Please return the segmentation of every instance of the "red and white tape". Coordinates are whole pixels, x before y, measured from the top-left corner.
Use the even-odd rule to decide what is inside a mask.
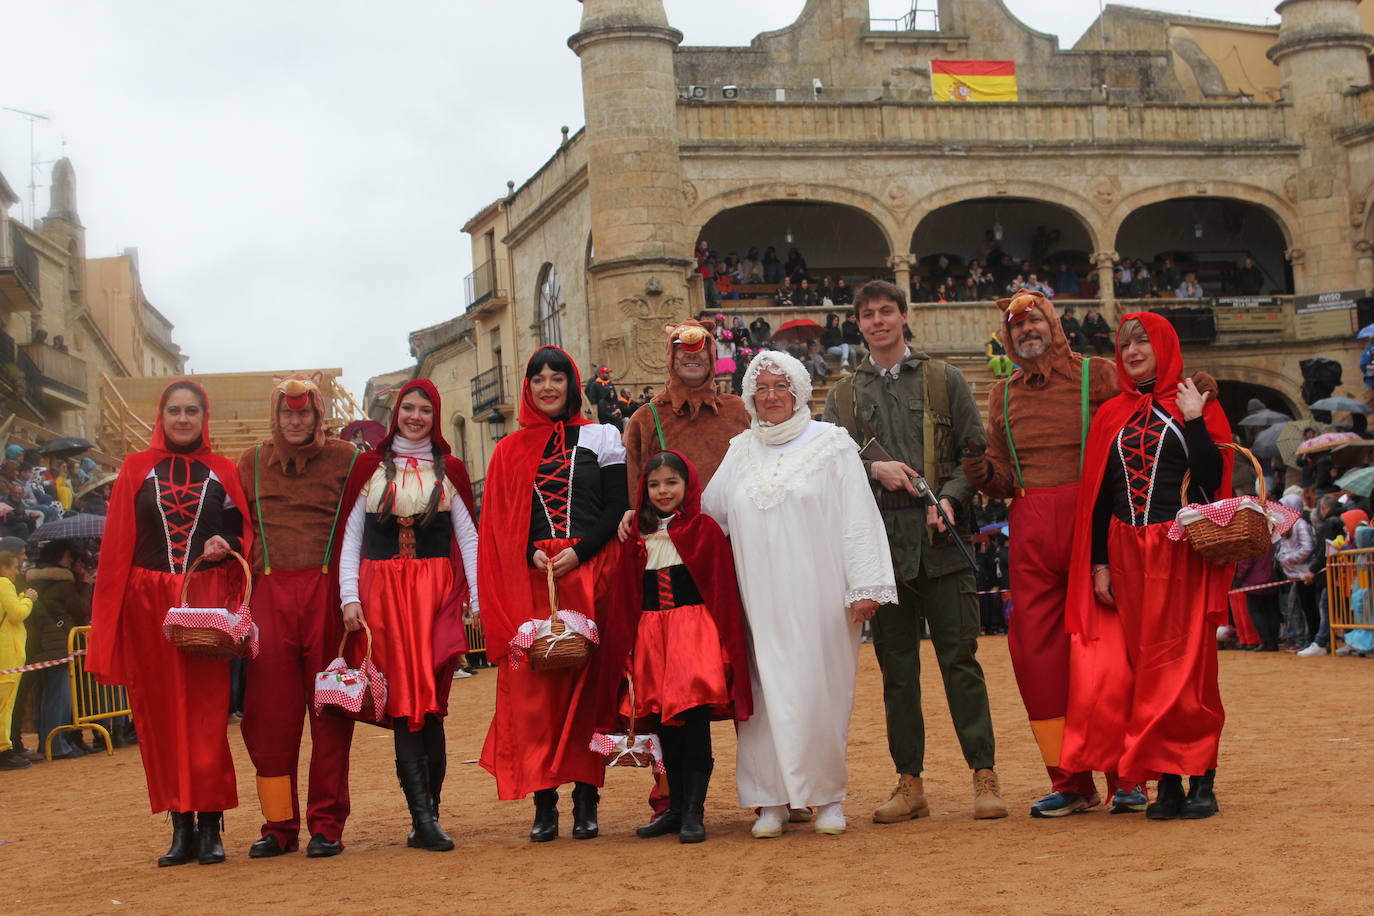
[[[66,664],[76,657],[87,654],[87,650],[81,649],[64,658],[31,664],[15,668],[0,669],[0,676],[11,675],[55,667]]]

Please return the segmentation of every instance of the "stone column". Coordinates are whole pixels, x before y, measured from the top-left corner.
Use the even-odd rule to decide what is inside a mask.
[[[1108,322],[1114,325],[1117,319],[1114,289],[1114,275],[1113,270],[1115,262],[1120,258],[1117,251],[1100,251],[1092,254],[1090,259],[1097,273],[1099,291],[1098,296],[1102,303],[1101,312]]]
[[[894,284],[910,298],[911,293],[911,269],[917,259],[915,254],[909,253],[901,253],[888,256],[886,263],[894,272]]]
[[[1356,286],[1367,292],[1374,288],[1374,243],[1367,239],[1357,239],[1353,246],[1356,259]]]
[[[1301,291],[1307,288],[1306,265],[1306,251],[1302,248],[1295,247],[1284,250],[1284,257],[1292,266],[1295,290]]]

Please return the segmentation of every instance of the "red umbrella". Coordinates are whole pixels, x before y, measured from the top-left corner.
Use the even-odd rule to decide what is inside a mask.
[[[814,340],[819,340],[824,331],[823,326],[811,319],[796,319],[782,324],[772,335],[772,341],[785,341],[794,339],[799,341]]]
[[[340,438],[344,441],[351,443],[356,432],[361,431],[368,448],[374,447],[386,436],[387,430],[381,423],[370,419],[354,420],[340,431]]]

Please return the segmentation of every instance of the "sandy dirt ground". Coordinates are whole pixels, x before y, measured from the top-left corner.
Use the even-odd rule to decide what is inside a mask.
[[[531,802],[497,802],[491,777],[474,764],[491,712],[496,674],[489,670],[456,683],[448,726],[450,765],[442,822],[459,846],[446,855],[405,848],[408,819],[394,773],[389,733],[359,726],[352,756],[353,812],[341,857],[313,861],[298,853],[271,860],[247,859],[260,824],[251,768],[236,726],[230,726],[242,807],[227,814],[226,864],[156,869],[171,830],[164,817],[149,814],[137,750],[42,764],[0,776],[0,912],[182,912],[221,909],[252,913],[406,912],[765,913],[1281,913],[1366,912],[1374,771],[1374,660],[1222,652],[1222,688],[1228,712],[1217,785],[1222,814],[1204,822],[1155,822],[1098,811],[1056,821],[1032,820],[1027,809],[1047,785],[1014,683],[1003,637],[988,637],[980,643],[992,698],[1001,782],[1013,815],[997,822],[971,820],[971,780],[952,733],[930,647],[923,676],[929,734],[926,783],[934,816],[898,825],[875,825],[869,815],[895,784],[886,750],[878,672],[870,646],[863,647],[850,747],[849,833],[822,837],[800,823],[779,839],[758,841],[748,835],[752,816],[735,805],[733,730],[719,724],[715,733],[716,772],[707,807],[708,842],[684,847],[671,837],[644,842],[631,833],[646,816],[647,770],[611,769],[603,795],[600,839],[570,839],[570,801],[563,794],[563,837],[549,845],[528,843]]]

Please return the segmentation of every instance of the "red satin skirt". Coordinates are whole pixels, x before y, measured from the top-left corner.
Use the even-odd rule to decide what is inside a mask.
[[[172,646],[163,633],[162,622],[169,607],[179,605],[182,576],[134,567],[129,576],[119,622],[118,637],[131,709],[138,733],[140,750],[152,812],[225,811],[238,805],[234,767],[227,737],[230,688],[228,661],[193,657]],[[225,606],[224,601],[242,587],[242,574],[236,564],[232,570],[222,566],[193,574],[189,594],[189,606]]]
[[[451,684],[452,664],[445,671],[436,670],[433,640],[433,621],[453,587],[453,569],[447,557],[419,559],[362,560],[359,573],[359,590],[365,618],[373,636],[373,663],[388,681],[387,714],[392,717],[407,717],[412,731],[421,729],[427,713],[445,717]],[[366,641],[354,638],[349,646],[360,645]],[[350,649],[351,660],[361,649]]]
[[[598,712],[593,708],[600,661],[597,649],[593,649],[589,662],[581,668],[545,672],[535,671],[528,661],[512,670],[509,655],[499,663],[494,714],[479,762],[496,777],[498,797],[504,800],[520,799],[531,792],[574,782],[604,785],[605,759],[589,748]],[[557,580],[559,608],[578,611],[593,621],[598,619],[598,608],[605,606],[610,590],[616,586],[613,575],[618,559],[619,544],[613,541],[591,558]],[[529,570],[531,589],[537,603],[529,610],[531,618],[549,613],[538,597],[548,595],[545,572]],[[535,542],[549,557],[576,543],[576,539],[551,539]]]
[[[1215,624],[1203,604],[1210,582],[1221,568],[1213,566],[1184,542],[1168,540],[1169,522],[1134,528],[1113,518],[1109,538],[1109,556],[1116,612],[1098,613],[1098,639],[1089,641],[1075,635],[1072,649],[1070,696],[1060,767],[1072,770],[1117,771],[1125,783],[1142,782],[1163,773],[1198,775],[1216,767],[1219,741],[1225,717],[1219,690]]]
[[[665,610],[645,611],[640,615],[631,665],[634,680],[635,718],[641,720],[654,717],[669,725],[681,725],[675,718],[682,712],[700,706],[710,707],[713,719],[733,719],[729,663],[712,616],[704,604],[681,606]],[[620,715],[628,717],[631,712],[628,691],[622,699]]]

